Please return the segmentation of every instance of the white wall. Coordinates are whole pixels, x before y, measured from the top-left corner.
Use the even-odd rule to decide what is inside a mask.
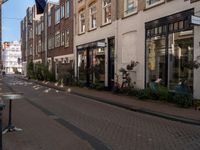
[[[195,60],[197,56],[200,56],[200,26],[195,26],[194,29],[194,58]],[[200,99],[200,67],[198,70],[194,70],[194,98]],[[195,14],[196,16],[200,16],[200,2],[199,2],[195,9]]]
[[[175,0],[170,2],[169,2],[147,10],[138,12],[137,14],[123,19],[119,20],[118,45],[118,52],[117,56],[118,56],[117,70],[119,70],[119,68],[124,67],[132,60],[140,62],[139,63],[139,64],[136,68],[137,75],[136,76],[136,86],[139,88],[144,88],[145,83],[145,22],[147,22],[164,17],[170,15],[190,9],[195,7],[199,7],[195,11],[199,10],[200,4],[200,2],[198,2],[190,4],[190,1],[183,2],[183,0]],[[135,45],[131,44],[127,44],[127,45],[124,49],[123,37],[126,33],[130,33],[131,32],[135,32],[135,36],[133,38],[133,43],[135,43]],[[200,69],[199,72],[195,74],[195,86],[196,90],[200,91],[200,77],[199,78]],[[195,43],[199,42],[200,37],[199,39],[200,32],[199,27],[195,27]],[[199,45],[198,47],[196,43],[195,51],[199,51],[200,54]],[[123,55],[123,53],[126,53],[132,55],[132,58],[128,55]],[[199,98],[200,96],[200,92],[199,93]]]

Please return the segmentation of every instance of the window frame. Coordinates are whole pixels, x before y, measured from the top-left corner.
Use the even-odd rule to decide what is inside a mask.
[[[128,1],[130,0],[124,0],[124,15],[125,17],[133,14],[137,12],[138,10],[138,0],[133,0],[133,9],[130,13],[129,11],[130,11],[128,8]]]
[[[55,47],[57,47],[55,48],[60,47],[61,43],[61,38],[60,31],[57,31],[55,34]]]
[[[148,3],[153,0],[146,0],[145,4],[146,6],[146,8],[150,8],[165,2],[165,0],[159,0],[151,4]]]
[[[83,10],[79,12],[79,34],[85,33],[86,31],[86,16],[85,16],[86,14],[85,10]],[[82,31],[83,27],[82,28],[82,23],[83,19],[85,23],[84,24],[85,28],[84,26],[84,31]],[[84,14],[84,16],[82,19],[81,15]]]
[[[90,5],[89,10],[89,29],[92,30],[97,28],[97,7],[96,3],[92,3],[94,4]],[[93,28],[92,25],[93,24],[92,20],[93,22],[92,18],[95,14],[96,20],[95,25]],[[95,10],[96,11],[92,12],[92,8],[95,7]]]
[[[61,23],[60,22],[60,8],[57,8],[55,12],[55,24]]]
[[[111,6],[112,0],[109,1],[111,2],[105,5],[104,6],[104,2],[107,0],[102,0],[102,24],[104,25],[108,24],[112,22],[112,6]],[[111,17],[110,21],[105,22],[106,19],[104,18],[106,17],[105,10],[107,8],[108,8],[111,7],[110,9],[111,10],[110,14],[111,13],[110,17]]]
[[[60,19],[64,18],[65,16],[65,5],[61,5],[60,8]]]
[[[70,1],[68,0],[66,0],[65,5],[65,18],[69,18],[70,16]]]
[[[65,32],[65,47],[69,47],[70,36],[70,32],[69,29],[66,29]]]

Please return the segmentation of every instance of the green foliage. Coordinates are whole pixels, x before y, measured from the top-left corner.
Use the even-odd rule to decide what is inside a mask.
[[[48,69],[48,67],[43,64],[38,63],[34,65],[33,62],[30,62],[28,65],[27,70],[27,74],[28,78],[40,80],[53,81],[55,81],[55,77],[53,73],[51,73]]]
[[[104,84],[100,83],[94,83],[90,85],[90,88],[95,89],[100,91],[104,90],[105,86],[104,88]]]
[[[193,99],[191,95],[190,94],[176,93],[173,98],[175,103],[179,106],[182,107],[186,108],[192,106],[193,104]]]
[[[28,78],[35,78],[34,67],[34,65],[32,61],[28,64],[27,69],[27,74]]]
[[[142,100],[148,99],[164,101],[174,103],[181,107],[187,108],[193,105],[193,98],[191,94],[186,94],[170,92],[167,87],[161,86],[159,85],[156,94],[151,88],[141,89],[136,89],[132,87],[130,89],[129,87],[120,89],[116,92],[114,93],[121,94],[130,96],[134,96]]]

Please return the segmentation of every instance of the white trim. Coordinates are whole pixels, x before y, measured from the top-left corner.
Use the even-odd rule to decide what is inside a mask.
[[[62,59],[68,58],[68,60],[74,60],[74,54],[69,54],[67,55],[57,56],[53,58],[54,62],[58,61],[62,61]]]
[[[161,3],[165,2],[165,0],[159,0],[159,1],[149,5],[148,2],[151,0],[146,0],[146,8],[150,8],[155,6]]]
[[[133,5],[134,9],[133,7],[133,12],[127,13],[128,9],[127,11],[127,1],[129,0],[124,0],[124,17],[125,17],[129,16],[138,12],[138,0],[133,0],[133,1],[134,7]]]
[[[42,59],[37,59],[32,61],[34,62],[32,63],[39,63],[37,62],[41,63],[42,61]]]

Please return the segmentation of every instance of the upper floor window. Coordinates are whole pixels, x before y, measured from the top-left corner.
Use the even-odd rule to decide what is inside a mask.
[[[85,25],[86,27],[85,22],[85,11],[81,11],[79,14],[79,31],[80,33],[84,33],[85,31]]]
[[[70,37],[69,34],[70,34],[68,29],[66,30],[65,31],[65,47],[68,47],[69,45],[69,41]]]
[[[64,42],[66,41],[64,41],[65,37],[65,33],[64,30],[61,34],[61,46],[64,46]]]
[[[146,8],[148,8],[154,6],[163,2],[165,1],[163,0],[146,0]]]
[[[61,43],[60,34],[60,32],[58,30],[55,35],[55,47],[59,47]]]
[[[124,16],[125,16],[135,13],[137,11],[138,1],[139,0],[124,0]]]
[[[55,24],[58,24],[60,21],[60,9],[57,9],[55,13]]]
[[[104,25],[105,24],[112,22],[111,21],[111,0],[103,0],[102,3],[102,10],[103,8],[102,13],[102,17],[103,21],[102,19]]]
[[[61,17],[62,19],[65,15],[65,8],[63,4],[60,9],[61,13]]]
[[[92,29],[96,28],[96,19],[97,21],[96,17],[97,11],[96,6],[94,3],[91,7],[90,5],[89,12],[90,16],[89,17],[89,23],[90,29]]]
[[[66,0],[66,4],[65,8],[66,6],[65,12],[66,10],[65,15],[66,18],[69,17],[70,12],[69,11],[70,7],[69,2],[69,0]]]
[[[48,27],[52,26],[51,25],[51,14],[48,14]]]

